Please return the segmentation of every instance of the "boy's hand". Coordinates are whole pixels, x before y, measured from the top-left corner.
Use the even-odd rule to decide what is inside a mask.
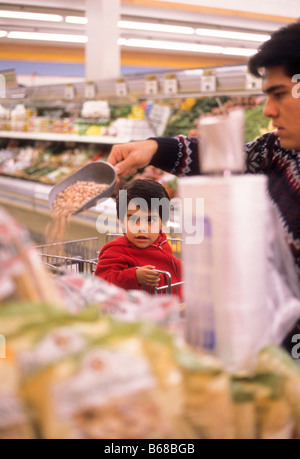
[[[136,269],[136,278],[139,285],[151,287],[155,287],[159,286],[160,274],[155,271],[154,272],[155,267],[150,265],[147,265]]]

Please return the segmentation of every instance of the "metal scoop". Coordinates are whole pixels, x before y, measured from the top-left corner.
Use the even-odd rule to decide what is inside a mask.
[[[99,199],[104,198],[109,198],[112,194],[116,185],[116,178],[117,176],[114,168],[108,163],[104,161],[96,161],[86,165],[54,186],[51,190],[49,196],[49,204],[51,208],[58,194],[63,191],[71,185],[79,181],[88,181],[100,184],[107,184],[108,188],[88,201],[75,212],[75,215],[96,205]]]

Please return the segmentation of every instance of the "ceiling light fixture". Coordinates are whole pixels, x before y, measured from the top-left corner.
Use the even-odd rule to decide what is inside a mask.
[[[200,52],[209,53],[220,53],[224,49],[220,46],[199,44],[187,43],[166,41],[156,40],[150,40],[136,39],[131,38],[127,39],[120,39],[119,44],[131,47],[135,47],[166,50],[193,52],[195,52],[202,53]]]
[[[123,46],[148,49],[179,51],[200,53],[221,54],[243,56],[250,56],[256,52],[256,49],[241,48],[235,47],[229,47],[192,43],[167,41],[161,40],[151,40],[131,38],[120,38],[118,41],[119,46]],[[0,30],[0,37],[6,37],[10,39],[35,40],[46,41],[52,41],[68,43],[76,43],[85,44],[89,41],[87,35],[62,34],[46,33],[34,32],[12,31],[7,32]]]
[[[179,26],[162,24],[143,22],[138,22],[121,20],[117,23],[119,27],[124,29],[143,30],[158,32],[174,33],[183,34],[193,35],[195,33],[195,29],[193,27],[183,26]]]
[[[255,49],[242,48],[230,47],[224,47],[222,54],[230,55],[243,56],[251,56],[257,52],[257,50]]]
[[[88,23],[88,19],[86,17],[80,16],[66,16],[65,18],[65,22],[75,24],[82,24],[84,25]]]
[[[63,16],[55,14],[34,13],[32,12],[24,12],[12,11],[0,10],[0,17],[3,18],[19,19],[30,20],[44,21],[53,22],[62,22],[63,20]]]
[[[22,39],[48,41],[53,41],[71,43],[82,43],[84,44],[88,42],[88,37],[84,35],[75,35],[63,34],[45,33],[33,32],[13,31],[9,31],[7,37],[13,39]]]
[[[128,39],[124,38],[120,38],[118,42],[119,46],[124,46],[141,48],[156,49],[164,50],[181,51],[201,53],[221,54],[232,55],[249,56],[255,53],[257,49],[239,48],[233,48],[214,45],[210,45],[189,43],[174,42],[157,40],[150,40],[136,39],[130,38]]]
[[[271,35],[264,34],[260,34],[240,32],[232,31],[231,31],[200,28],[196,29],[196,34],[200,36],[231,39],[239,40],[254,41],[259,42],[263,42],[269,39]]]

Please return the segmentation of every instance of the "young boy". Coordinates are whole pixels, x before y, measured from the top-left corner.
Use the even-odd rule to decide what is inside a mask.
[[[156,272],[155,269],[170,272],[172,284],[181,282],[181,261],[173,255],[172,251],[162,227],[168,222],[170,201],[168,194],[164,187],[156,181],[139,179],[131,182],[120,191],[116,200],[118,218],[122,225],[125,234],[104,245],[99,255],[99,259],[95,274],[109,282],[127,290],[146,290],[154,294],[154,287],[166,285],[165,276]],[[178,295],[181,296],[181,289],[178,287]]]

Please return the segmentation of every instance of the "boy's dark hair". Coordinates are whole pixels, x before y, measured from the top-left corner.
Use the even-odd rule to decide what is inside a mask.
[[[271,38],[260,46],[257,53],[250,58],[248,65],[249,70],[254,76],[258,77],[262,76],[260,72],[262,68],[269,68],[277,66],[283,66],[287,76],[291,77],[296,74],[300,74],[300,23],[293,23],[280,29],[272,34]]]
[[[130,201],[140,203],[140,199],[144,200],[145,205],[140,207],[142,211],[157,211],[163,223],[165,223],[169,220],[170,204],[170,198],[164,186],[157,182],[152,180],[138,179],[130,182],[120,189],[116,198],[117,214],[119,220],[123,221],[125,216],[125,212]],[[121,204],[120,192],[127,190],[127,202]]]

